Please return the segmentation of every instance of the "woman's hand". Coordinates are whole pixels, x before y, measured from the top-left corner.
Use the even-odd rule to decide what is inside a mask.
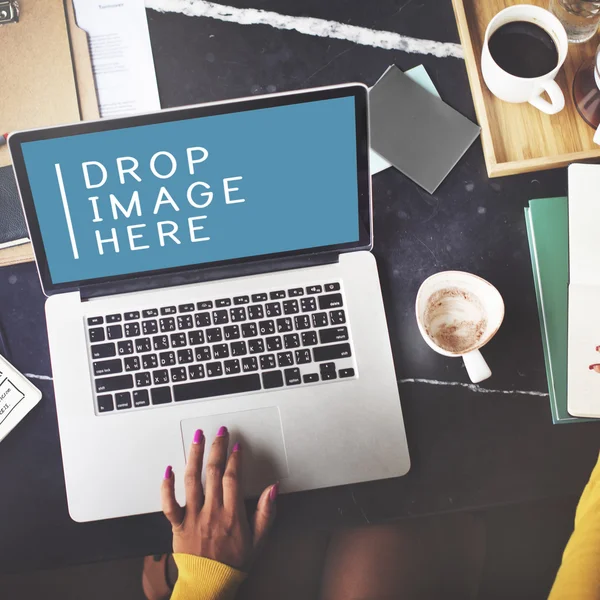
[[[255,554],[264,541],[275,515],[275,504],[278,488],[277,484],[266,488],[259,499],[251,530],[246,513],[241,482],[243,451],[239,444],[235,444],[228,459],[229,433],[225,427],[221,427],[211,447],[206,468],[206,491],[203,490],[201,478],[205,445],[205,439],[202,430],[196,430],[185,471],[186,508],[181,507],[176,501],[174,491],[174,475],[170,466],[166,470],[161,490],[163,512],[170,521],[173,531],[173,552],[189,554],[212,559],[240,570],[248,570]]]

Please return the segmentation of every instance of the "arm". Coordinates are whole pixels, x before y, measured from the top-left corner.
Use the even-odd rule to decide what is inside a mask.
[[[577,507],[574,530],[563,555],[563,560],[548,600],[600,600],[600,459],[594,469]]]
[[[201,430],[196,432],[188,458],[185,475],[186,507],[181,507],[175,499],[174,486],[174,476],[171,467],[167,468],[161,490],[163,510],[172,525],[174,558],[179,570],[179,576],[171,600],[232,600],[244,579],[256,553],[263,544],[275,514],[275,501],[277,493],[277,484],[267,488],[260,497],[251,530],[247,517],[240,480],[243,453],[239,444],[235,444],[228,459],[229,435],[226,428],[222,427],[212,445],[206,468],[206,495],[201,480],[205,440]]]

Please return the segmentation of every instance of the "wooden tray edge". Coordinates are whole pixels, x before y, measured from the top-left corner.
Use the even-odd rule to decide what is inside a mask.
[[[600,159],[600,146],[598,150],[585,151],[554,157],[550,163],[547,157],[532,159],[525,161],[515,161],[503,163],[496,163],[488,168],[490,178],[506,176],[565,167],[574,162],[595,159]]]

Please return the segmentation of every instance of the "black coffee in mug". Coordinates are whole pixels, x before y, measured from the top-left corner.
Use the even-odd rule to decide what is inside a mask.
[[[503,25],[494,32],[489,40],[489,48],[492,58],[501,69],[514,76],[524,78],[535,78],[545,75],[553,70],[559,62],[559,53],[552,36],[543,28],[531,22],[523,21],[515,21]]]

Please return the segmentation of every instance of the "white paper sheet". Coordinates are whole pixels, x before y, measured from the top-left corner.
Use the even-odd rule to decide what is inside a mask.
[[[102,118],[119,117],[160,110],[160,103],[145,8],[143,0],[74,0],[77,24],[88,33],[100,112]]]

